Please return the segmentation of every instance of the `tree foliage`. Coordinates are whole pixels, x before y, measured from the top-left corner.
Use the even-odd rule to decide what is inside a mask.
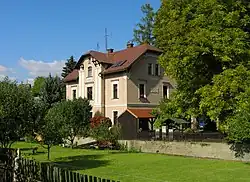
[[[44,85],[41,91],[40,98],[43,103],[44,101],[44,103],[48,109],[52,107],[53,105],[54,104],[61,101],[63,98],[63,84],[62,80],[58,77],[53,77],[50,75],[47,77],[46,77]]]
[[[202,114],[199,109],[200,97],[196,91],[212,82],[214,76],[221,73],[227,69],[234,69],[240,64],[248,68],[249,64],[250,43],[249,38],[249,25],[250,21],[249,14],[249,2],[241,0],[237,1],[198,0],[187,1],[163,0],[160,8],[157,13],[156,18],[154,32],[156,39],[156,45],[165,52],[159,57],[159,62],[166,72],[168,76],[174,79],[177,84],[177,90],[174,97],[167,105],[183,115],[187,118],[194,116],[196,117]],[[172,111],[164,110],[170,115]]]
[[[142,16],[141,22],[137,24],[135,29],[134,30],[134,41],[139,44],[147,43],[153,45],[154,45],[155,39],[153,35],[153,31],[155,14],[154,10],[150,4],[144,4],[143,6],[142,4],[141,10],[144,16],[143,18]]]
[[[221,74],[214,76],[212,84],[205,86],[197,91],[201,98],[200,105],[200,109],[205,113],[213,120],[220,122],[221,126],[228,124],[226,122],[229,118],[234,117],[235,113],[234,113],[240,102],[241,102],[242,94],[245,94],[249,88],[250,82],[250,71],[244,66],[240,65],[234,69],[228,69],[222,72]],[[224,128],[220,128],[221,130]]]
[[[36,97],[40,96],[41,91],[44,86],[45,81],[45,77],[39,77],[41,76],[37,77],[36,77],[34,81],[34,84],[32,88],[32,93],[34,97]]]
[[[11,147],[12,143],[19,140],[20,138],[25,136],[25,134],[29,132],[31,128],[32,124],[32,116],[34,100],[31,94],[30,87],[27,87],[27,85],[19,85],[15,82],[12,81],[6,78],[0,82],[0,143],[1,147]]]
[[[40,144],[45,147],[48,151],[48,161],[50,158],[50,150],[52,146],[60,144],[63,142],[64,135],[62,124],[60,121],[63,120],[63,117],[64,116],[56,114],[61,111],[60,110],[58,107],[54,106],[55,107],[50,108],[44,119],[44,123],[39,130],[39,133],[38,133],[41,137],[41,139]],[[56,118],[58,119],[55,119]]]
[[[63,68],[61,76],[64,78],[70,73],[72,72],[76,64],[76,62],[73,56],[70,56],[69,60],[68,58],[67,60],[64,67]]]
[[[92,106],[90,105],[88,100],[80,98],[78,99],[63,101],[59,103],[52,108],[50,112],[50,118],[56,122],[61,123],[64,139],[68,140],[71,144],[72,148],[76,136],[83,136],[87,135],[87,132],[90,126],[90,113],[92,109]]]

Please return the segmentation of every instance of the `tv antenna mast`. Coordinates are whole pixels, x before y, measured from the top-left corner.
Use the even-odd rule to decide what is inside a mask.
[[[96,49],[98,52],[100,48],[99,42],[97,42]]]
[[[105,37],[104,35],[105,39],[105,48],[107,52],[108,46],[108,36],[112,37],[112,32],[111,35],[108,35],[108,32],[106,27],[105,29]]]

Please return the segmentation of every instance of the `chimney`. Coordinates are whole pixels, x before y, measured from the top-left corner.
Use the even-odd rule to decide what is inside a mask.
[[[131,48],[135,45],[130,41],[128,42],[127,43],[127,48]]]
[[[108,53],[113,53],[114,49],[110,48],[108,49],[107,50]]]

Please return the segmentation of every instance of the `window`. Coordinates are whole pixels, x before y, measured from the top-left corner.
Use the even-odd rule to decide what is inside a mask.
[[[118,84],[113,84],[113,99],[118,99]]]
[[[91,64],[91,58],[88,58],[88,64]]]
[[[159,65],[157,64],[155,64],[155,75],[158,76],[160,75],[159,70]]]
[[[118,111],[113,111],[113,124],[116,125],[118,120]]]
[[[145,85],[143,84],[139,84],[139,97],[141,98],[145,98],[146,97],[145,92]]]
[[[152,71],[152,67],[153,68],[151,63],[149,63],[148,66],[148,75],[153,75]]]
[[[87,99],[89,100],[93,100],[93,91],[92,87],[87,87]]]
[[[73,95],[73,99],[76,99],[76,90],[73,90],[73,94],[71,95]]]
[[[165,85],[163,87],[163,97],[164,99],[169,98],[169,86]]]
[[[92,118],[93,114],[92,116],[93,113],[92,112],[88,113],[90,114],[90,118]]]
[[[90,65],[88,68],[88,77],[92,77],[92,67]]]

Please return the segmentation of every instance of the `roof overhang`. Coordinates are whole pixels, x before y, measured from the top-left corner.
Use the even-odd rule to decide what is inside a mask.
[[[126,110],[127,112],[134,116],[134,117],[138,119],[141,118],[153,118],[155,117],[151,114],[152,110],[151,108],[130,108]]]

